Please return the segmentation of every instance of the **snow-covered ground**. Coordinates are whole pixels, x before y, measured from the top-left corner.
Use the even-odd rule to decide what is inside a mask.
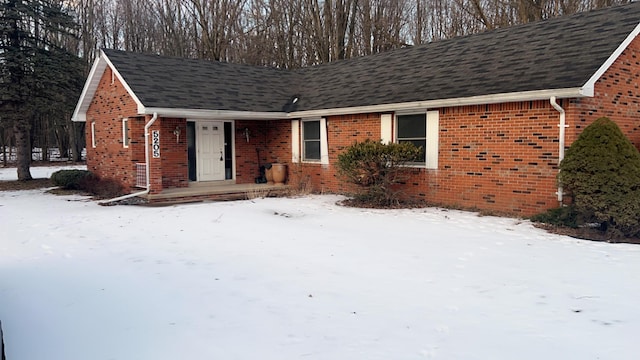
[[[532,359],[637,359],[640,352],[640,305],[640,246],[590,242],[549,234],[522,221],[433,208],[406,210],[364,210],[336,206],[337,196],[319,196],[153,207],[119,206],[103,207],[80,196],[55,196],[36,190],[0,192],[0,309],[8,360],[215,359]]]
[[[88,168],[84,165],[61,165],[57,166],[33,166],[29,169],[31,174],[34,179],[41,178],[49,178],[51,174],[59,170],[64,169],[81,169],[85,170]],[[0,181],[17,180],[17,171],[15,167],[10,167],[6,168],[0,168]]]

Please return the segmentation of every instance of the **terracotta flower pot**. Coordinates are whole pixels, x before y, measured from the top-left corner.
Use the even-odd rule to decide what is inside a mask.
[[[271,171],[273,176],[273,180],[276,185],[284,185],[286,181],[287,171],[287,166],[286,164],[274,163],[272,166]]]

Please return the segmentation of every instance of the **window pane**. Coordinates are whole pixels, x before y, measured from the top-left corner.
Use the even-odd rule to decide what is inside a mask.
[[[402,115],[397,117],[398,138],[426,138],[426,114],[415,114],[413,115]]]
[[[320,152],[320,141],[305,141],[304,144],[304,157],[302,157],[306,160],[320,160],[321,157]]]
[[[411,143],[415,145],[417,147],[421,148],[421,153],[420,157],[418,161],[422,161],[426,162],[426,155],[425,151],[426,147],[426,140],[400,140],[399,143]]]
[[[129,120],[125,119],[123,121],[123,144],[125,147],[129,145],[129,134],[128,121]]]
[[[320,138],[320,121],[306,121],[304,122],[303,123],[303,132],[304,140],[319,140]]]

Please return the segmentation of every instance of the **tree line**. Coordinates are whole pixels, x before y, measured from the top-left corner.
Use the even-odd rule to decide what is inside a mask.
[[[75,51],[90,62],[101,48],[110,48],[167,55],[288,68],[294,68],[372,54],[392,49],[475,33],[490,29],[505,27],[628,2],[627,0],[297,0],[78,0],[73,10],[81,26],[81,42]]]
[[[103,48],[285,68],[296,68],[367,55],[395,49],[574,13],[628,2],[631,0],[144,0],[0,0],[0,156],[9,148],[18,150],[19,165],[27,167],[20,179],[28,179],[28,163],[31,158],[31,148],[57,145],[61,153],[77,160],[84,142],[82,124],[71,124],[69,119],[93,60]]]

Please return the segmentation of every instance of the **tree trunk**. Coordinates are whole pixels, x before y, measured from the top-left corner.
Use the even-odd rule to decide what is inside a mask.
[[[16,156],[17,160],[16,162],[18,181],[32,180],[30,172],[31,157],[30,134],[29,123],[22,120],[17,120],[14,124],[14,133],[16,145]]]
[[[73,162],[80,162],[82,159],[82,151],[85,146],[84,141],[84,136],[83,136],[85,128],[85,123],[73,123],[69,126],[69,130],[72,144],[72,150],[71,154]]]

